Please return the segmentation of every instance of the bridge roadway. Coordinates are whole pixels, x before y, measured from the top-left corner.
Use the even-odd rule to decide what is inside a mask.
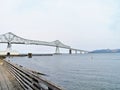
[[[7,52],[11,52],[12,43],[13,44],[18,44],[33,45],[40,45],[47,46],[51,46],[56,48],[55,53],[59,54],[60,52],[59,48],[69,49],[67,50],[69,50],[69,54],[72,54],[72,51],[75,51],[77,54],[77,52],[84,53],[88,53],[88,51],[77,49],[71,48],[71,46],[66,45],[61,42],[62,41],[57,40],[50,42],[43,41],[33,40],[25,39],[14,34],[10,32],[0,35],[0,43],[7,43]]]
[[[18,83],[14,77],[12,77],[12,76],[3,66],[3,64],[0,59],[0,90],[23,90],[19,83]]]

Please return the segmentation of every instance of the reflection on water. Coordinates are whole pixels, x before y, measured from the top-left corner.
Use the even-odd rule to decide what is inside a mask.
[[[32,69],[32,70],[36,70],[43,73],[47,74],[48,75],[44,77],[53,82],[54,82],[63,87],[67,90],[120,90],[120,69],[119,71],[120,65],[120,53],[114,53],[110,54],[88,54],[70,55],[64,55],[46,56],[42,56],[40,57],[38,56],[30,58],[26,57],[17,57],[11,58],[11,61],[15,63],[19,64],[25,67]]]

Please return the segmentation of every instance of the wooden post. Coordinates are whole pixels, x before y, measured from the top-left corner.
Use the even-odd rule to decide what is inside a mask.
[[[28,53],[28,58],[32,58],[32,53]]]
[[[7,56],[10,56],[10,52],[7,52]]]
[[[54,90],[52,89],[48,87],[48,90]]]

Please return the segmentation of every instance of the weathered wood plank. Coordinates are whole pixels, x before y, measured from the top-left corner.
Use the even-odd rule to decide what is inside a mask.
[[[3,64],[1,62],[0,69],[0,85],[1,83],[0,87],[1,85],[1,90],[9,90],[8,86],[7,85],[5,72],[4,74],[3,69],[1,65]]]
[[[3,71],[4,74],[6,69],[7,70],[8,70],[10,74],[11,72],[12,76],[14,76],[16,79],[25,90],[63,90],[61,87],[57,86],[54,84],[46,80],[39,76],[38,76],[37,72],[36,74],[31,72],[31,71],[28,70],[28,71],[22,67],[21,67],[17,65],[15,65],[10,62],[5,60],[1,60],[1,62],[4,62],[0,65],[4,66],[1,68],[5,69]],[[9,89],[14,87],[11,86],[15,84],[13,84],[11,85],[8,79],[6,77],[3,79],[7,82],[5,82],[6,86],[6,89],[4,90],[23,90],[21,89]],[[7,77],[11,75],[9,75],[5,74],[7,75]],[[4,84],[3,86],[5,86]],[[17,85],[18,87],[18,84]]]
[[[5,68],[4,66],[3,68],[4,63],[0,60],[0,90],[23,90],[21,86],[20,85],[16,80]]]

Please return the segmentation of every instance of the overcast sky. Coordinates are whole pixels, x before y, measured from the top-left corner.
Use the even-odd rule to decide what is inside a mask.
[[[77,48],[85,50],[90,50],[106,48],[114,49],[116,48],[120,48],[120,1],[118,0],[0,0],[0,34],[3,34],[8,32],[12,32],[17,35],[27,39],[46,41],[51,42],[49,41],[59,40],[65,44],[66,44],[73,47],[73,48]]]

